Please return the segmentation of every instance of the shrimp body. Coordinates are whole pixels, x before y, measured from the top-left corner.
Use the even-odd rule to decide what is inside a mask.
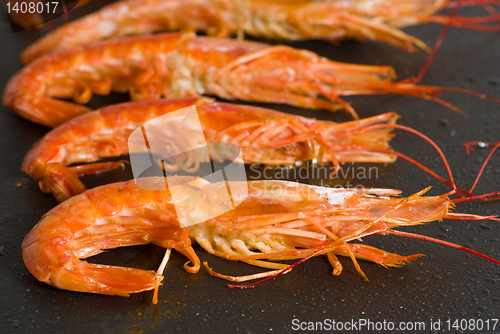
[[[129,37],[99,42],[67,50],[53,52],[31,63],[19,72],[6,84],[2,102],[16,111],[19,115],[35,122],[54,127],[75,116],[90,111],[87,107],[55,99],[60,98],[71,98],[79,104],[87,103],[94,94],[107,95],[110,91],[125,92],[129,91],[133,100],[141,100],[165,97],[175,98],[205,94],[218,96],[225,99],[289,104],[306,108],[336,110],[343,107],[357,117],[351,106],[340,99],[340,95],[379,94],[392,93],[417,96],[428,99],[432,94],[436,94],[436,88],[403,83],[392,83],[395,73],[393,68],[386,66],[351,65],[328,60],[311,52],[283,46],[271,46],[261,43],[209,37],[197,37],[192,34],[167,33],[158,35]]]
[[[422,192],[405,199],[393,198],[399,191],[387,189],[339,189],[315,187],[291,182],[271,181],[229,182],[234,201],[241,204],[222,215],[188,227],[181,227],[174,212],[208,212],[222,205],[219,194],[228,190],[225,182],[213,183],[191,177],[173,177],[168,179],[168,188],[161,190],[146,190],[138,188],[134,180],[94,188],[71,198],[49,211],[25,238],[22,245],[24,262],[32,274],[39,280],[61,289],[126,296],[131,293],[154,289],[159,286],[162,278],[159,272],[92,264],[79,260],[99,253],[103,250],[126,246],[151,243],[166,248],[173,248],[188,257],[192,265],[185,264],[185,269],[193,273],[199,271],[200,261],[192,249],[188,235],[210,253],[231,260],[238,260],[266,268],[283,268],[287,265],[267,261],[304,258],[321,248],[335,268],[334,274],[339,275],[342,269],[335,254],[370,260],[385,266],[399,266],[406,262],[415,260],[418,255],[400,256],[361,244],[350,244],[351,240],[376,233],[382,233],[394,227],[414,225],[444,218],[452,204],[446,196],[422,197]],[[144,180],[150,185],[167,185],[165,178],[149,178]],[[175,207],[172,200],[174,191],[182,193]]]
[[[86,188],[78,178],[79,175],[99,172],[121,166],[121,162],[94,163],[100,159],[119,156],[135,152],[128,142],[130,134],[137,128],[148,121],[185,107],[196,105],[198,114],[206,140],[210,143],[230,143],[238,146],[242,152],[242,163],[260,163],[270,165],[293,165],[298,162],[314,160],[321,164],[329,162],[372,162],[387,163],[395,161],[396,156],[383,151],[390,149],[389,141],[393,136],[388,128],[369,129],[371,125],[382,124],[390,125],[395,123],[398,117],[395,113],[388,113],[365,119],[339,124],[286,114],[269,109],[224,103],[216,103],[204,98],[186,98],[173,100],[155,100],[125,103],[106,107],[77,117],[63,124],[50,132],[35,144],[23,161],[22,169],[38,182],[42,191],[51,192],[60,202],[78,193],[83,192]],[[171,172],[175,172],[181,168],[186,168],[185,161],[191,159],[190,170],[195,169],[200,162],[210,162],[209,157],[199,154],[193,160],[187,155],[178,161],[170,161]],[[213,159],[221,162],[225,159],[233,160],[234,156],[229,156],[226,150],[213,145],[211,152]],[[175,147],[181,147],[190,134],[182,135],[175,133],[170,140]],[[188,118],[180,121],[187,127]],[[67,167],[78,163],[88,163],[84,165]],[[148,137],[150,141],[157,138]]]
[[[203,31],[212,36],[225,37],[243,32],[256,36],[291,40],[357,38],[362,40],[369,39],[385,42],[414,52],[415,46],[428,50],[427,46],[417,38],[408,35],[398,29],[407,26],[430,21],[444,23],[448,17],[433,15],[449,2],[445,0],[390,0],[380,1],[370,0],[330,1],[298,0],[169,0],[127,0],[111,4],[92,14],[58,28],[26,49],[22,54],[22,58],[25,63],[30,62],[47,52],[60,48],[68,48],[104,39],[126,35],[175,30]],[[456,18],[452,22],[465,23],[467,18]]]

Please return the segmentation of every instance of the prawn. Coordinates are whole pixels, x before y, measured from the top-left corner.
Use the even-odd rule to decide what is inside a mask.
[[[151,243],[169,249],[173,248],[190,259],[183,267],[192,274],[200,270],[200,262],[191,245],[191,240],[195,241],[209,253],[228,260],[239,260],[258,267],[286,270],[288,265],[271,261],[301,259],[326,254],[334,269],[332,274],[339,275],[343,269],[336,255],[348,256],[352,259],[358,272],[366,279],[356,259],[370,260],[385,267],[397,267],[417,259],[421,254],[403,256],[351,241],[374,234],[397,233],[392,228],[416,225],[446,218],[475,220],[491,218],[450,212],[453,204],[448,195],[424,197],[425,190],[406,198],[393,198],[401,192],[393,189],[325,188],[282,181],[225,182],[211,183],[203,179],[191,177],[152,177],[142,179],[147,188],[160,190],[146,190],[137,187],[135,180],[111,184],[92,189],[71,198],[49,211],[27,235],[22,244],[24,263],[36,279],[60,289],[124,296],[141,291],[155,290],[153,302],[157,302],[157,293],[163,278],[163,270],[170,255],[168,250],[157,272],[130,268],[93,264],[80,260],[112,248]],[[182,226],[177,217],[187,213],[205,214],[222,207],[226,213],[193,225]],[[230,207],[221,199],[229,187],[237,205]],[[268,277],[273,271],[250,277]],[[225,277],[212,271],[214,276]]]
[[[343,108],[357,118],[355,110],[338,96],[370,94],[399,94],[419,97],[440,103],[455,110],[460,110],[434,96],[441,90],[463,90],[459,88],[445,88],[415,85],[407,81],[393,82],[395,70],[388,66],[352,65],[331,61],[314,53],[283,46],[272,46],[261,43],[210,37],[197,37],[193,34],[168,33],[149,36],[136,36],[104,41],[48,54],[31,63],[11,78],[4,89],[3,103],[24,118],[51,127],[56,126],[76,116],[91,111],[87,107],[79,105],[88,102],[93,94],[106,95],[111,91],[130,92],[132,100],[143,100],[164,97],[172,98],[189,96],[214,95],[225,99],[289,104],[305,108],[335,110]],[[62,101],[55,98],[71,98],[79,104]]]
[[[396,161],[396,156],[390,152],[389,141],[393,136],[390,128],[367,128],[376,125],[394,125],[399,115],[392,112],[365,119],[339,124],[286,114],[269,109],[225,103],[217,103],[205,98],[186,98],[173,100],[155,100],[124,103],[105,107],[72,119],[45,135],[27,154],[22,165],[22,170],[38,182],[43,192],[51,192],[60,202],[87,189],[77,177],[84,174],[101,172],[122,166],[122,162],[104,162],[92,163],[102,158],[113,157],[134,153],[134,147],[129,145],[129,137],[134,130],[148,121],[185,107],[196,105],[198,114],[206,139],[210,143],[227,143],[237,145],[242,151],[243,163],[260,163],[268,165],[293,165],[297,163],[314,160],[318,165],[332,161],[337,169],[341,162],[367,162],[390,163]],[[193,158],[187,154],[169,162],[169,171],[176,172],[181,168],[192,172],[197,170],[200,162],[210,162],[209,157],[199,154]],[[225,159],[234,160],[230,151],[211,145],[211,154],[214,160],[221,162]],[[170,140],[164,140],[161,146],[167,149],[167,143],[179,148],[189,135],[180,136],[176,133]],[[188,118],[182,118],[183,127],[188,127]],[[88,163],[84,165],[74,166],[75,163]],[[159,139],[148,136],[149,141]]]
[[[118,36],[173,30],[203,31],[213,36],[226,37],[244,32],[254,36],[291,40],[355,38],[361,40],[367,39],[385,42],[413,52],[416,46],[430,52],[428,47],[420,40],[403,32],[399,28],[426,22],[447,23],[457,27],[481,30],[499,30],[498,26],[481,24],[499,19],[494,9],[488,16],[478,18],[438,16],[434,14],[447,5],[448,0],[387,0],[383,1],[365,0],[344,1],[332,0],[328,1],[298,0],[183,0],[127,0],[111,4],[94,13],[56,29],[26,49],[22,54],[23,62],[28,63],[49,51],[61,48],[68,48]],[[491,12],[490,0],[483,3]]]

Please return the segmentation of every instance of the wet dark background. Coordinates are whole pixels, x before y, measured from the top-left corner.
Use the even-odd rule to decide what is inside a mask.
[[[428,242],[392,236],[371,236],[364,239],[367,244],[405,255],[420,253],[427,255],[406,266],[389,270],[372,263],[359,262],[370,281],[363,281],[349,259],[341,259],[345,269],[341,276],[333,277],[326,257],[314,258],[294,269],[291,273],[252,289],[233,290],[226,287],[227,282],[208,275],[204,269],[192,276],[181,268],[186,258],[174,252],[165,274],[164,286],[160,289],[158,306],[151,303],[152,292],[139,293],[127,298],[61,291],[36,280],[24,266],[21,255],[21,241],[43,214],[57,204],[52,196],[40,192],[36,183],[20,171],[22,159],[33,143],[49,130],[20,118],[6,107],[0,114],[1,149],[0,172],[0,287],[0,332],[143,333],[198,332],[214,329],[222,333],[271,331],[280,333],[293,331],[292,321],[355,320],[365,318],[371,321],[426,322],[426,332],[431,332],[429,322],[441,320],[443,329],[448,319],[500,319],[500,266],[464,252]],[[445,93],[443,99],[469,112],[467,118],[433,102],[402,96],[365,96],[348,98],[362,118],[396,110],[402,117],[399,123],[419,130],[437,142],[447,156],[459,186],[469,188],[490,149],[479,149],[468,156],[460,144],[473,140],[499,141],[500,104],[459,93]],[[500,98],[500,33],[459,30],[452,27],[422,84],[463,87]],[[363,44],[347,41],[338,47],[322,42],[290,43],[293,47],[309,49],[333,60],[362,64],[393,65],[401,79],[416,75],[426,59],[426,53],[411,54],[384,44],[369,42]],[[463,245],[498,259],[500,254],[498,221],[444,221],[404,229],[417,233]],[[392,165],[378,165],[378,178],[349,180],[350,184],[401,189],[407,196],[432,184],[431,195],[437,195],[451,190],[410,164],[400,159]],[[46,33],[45,29],[14,33],[4,17],[0,22],[2,41],[0,80],[2,87],[11,76],[22,67],[18,54],[27,45]],[[92,258],[93,262],[156,269],[163,255],[163,250],[152,245],[117,250]],[[428,144],[410,134],[396,131],[397,136],[392,142],[393,147],[417,160],[444,176],[445,170],[437,154]],[[217,271],[232,275],[243,275],[261,271],[246,264],[221,260],[196,247],[200,260],[207,261]],[[494,156],[477,188],[477,194],[500,190],[500,174],[499,157]],[[345,112],[310,111],[279,105],[264,105],[282,111],[340,122],[351,120]],[[454,211],[488,215],[498,214],[499,202],[460,203]],[[84,182],[89,187],[132,178],[129,169],[85,178]],[[430,24],[404,29],[432,46],[442,28],[438,25]],[[127,96],[116,94],[93,100],[90,106],[97,107],[126,100]],[[74,19],[111,1],[93,2],[70,13],[70,19]],[[483,9],[461,9],[460,14],[483,15]],[[302,183],[326,184],[327,180],[298,178]],[[354,168],[377,166],[365,164],[348,165]],[[248,169],[251,179],[259,174]],[[345,183],[335,179],[332,185]]]

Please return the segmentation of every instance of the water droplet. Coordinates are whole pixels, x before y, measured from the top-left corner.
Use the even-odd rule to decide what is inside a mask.
[[[397,281],[401,281],[405,278],[401,276],[399,277],[397,277],[396,279]]]
[[[486,281],[495,283],[500,281],[500,279],[498,278],[485,278],[484,280]]]
[[[449,120],[445,118],[441,118],[438,122],[441,126],[446,127],[450,124],[450,121]]]
[[[419,277],[415,277],[414,279],[415,281],[419,281],[422,279]]]
[[[437,275],[434,275],[433,278],[436,279],[441,279],[441,276]]]
[[[447,232],[453,229],[452,228],[452,227],[448,225],[442,225],[444,226],[440,226],[439,229],[442,231]]]

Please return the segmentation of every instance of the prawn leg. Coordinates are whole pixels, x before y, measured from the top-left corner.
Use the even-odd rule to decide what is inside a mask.
[[[69,167],[69,169],[72,173],[78,177],[85,175],[100,173],[120,168],[124,169],[125,165],[129,161],[123,160],[121,161],[113,162],[109,162],[95,163],[83,165]]]
[[[342,273],[343,269],[343,267],[337,256],[331,252],[328,252],[327,255],[329,262],[333,268],[332,275],[337,276],[338,276]]]
[[[415,261],[419,257],[424,254],[417,254],[404,256],[388,252],[377,248],[362,244],[346,244],[337,247],[332,251],[326,253],[329,261],[333,268],[332,275],[337,276],[342,273],[343,267],[336,255],[341,255],[346,257],[350,257],[354,264],[356,269],[365,280],[369,280],[358,265],[357,259],[374,262],[385,267],[400,267],[409,262]],[[242,276],[230,276],[215,272],[206,262],[203,263],[210,275],[216,277],[224,279],[233,282],[243,282],[273,276],[290,266],[288,265],[256,260],[241,260],[241,261],[255,266],[267,268],[277,269],[277,270],[250,275]]]
[[[72,196],[82,193],[87,189],[75,173],[69,168],[63,165],[52,163],[42,166],[38,161],[30,168],[34,168],[39,176],[35,178],[39,180],[39,186],[42,192],[47,193],[52,193],[57,200],[61,202]],[[41,166],[37,168],[36,166]]]

